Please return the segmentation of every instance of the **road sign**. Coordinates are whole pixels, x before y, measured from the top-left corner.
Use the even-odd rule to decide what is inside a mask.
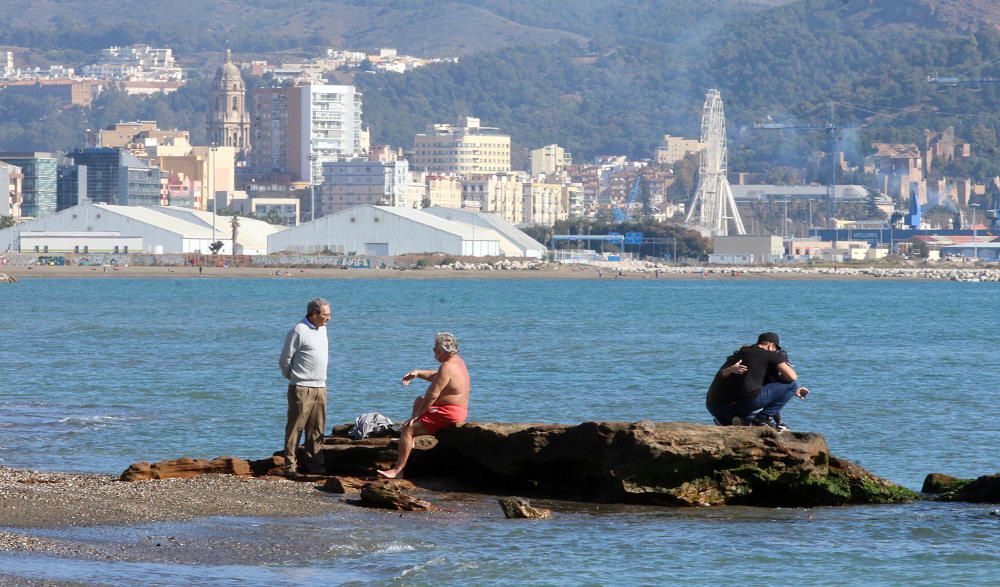
[[[624,243],[627,244],[641,245],[643,241],[643,232],[627,232],[625,234]]]

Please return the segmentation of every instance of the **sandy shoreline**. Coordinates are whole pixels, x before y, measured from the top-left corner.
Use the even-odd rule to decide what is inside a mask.
[[[449,279],[560,279],[585,280],[887,280],[1000,281],[1000,269],[956,266],[897,267],[715,267],[683,267],[640,264],[612,266],[558,264],[544,264],[535,269],[506,269],[468,268],[460,269],[435,267],[402,270],[396,269],[292,268],[240,267],[205,267],[201,273],[196,267],[132,266],[116,269],[82,266],[2,266],[0,271],[18,280],[27,280],[40,278],[99,279],[159,278],[164,279]]]

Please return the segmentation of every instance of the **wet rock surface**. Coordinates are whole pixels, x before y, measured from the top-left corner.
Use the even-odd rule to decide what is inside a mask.
[[[647,504],[673,506],[745,505],[776,507],[893,503],[916,500],[919,494],[876,476],[854,464],[831,455],[823,435],[801,432],[781,432],[765,427],[723,427],[681,423],[629,423],[589,422],[577,425],[541,424],[469,423],[442,431],[435,437],[418,437],[405,474],[408,479],[432,483],[436,489],[517,494],[587,502]],[[396,458],[396,439],[382,438],[355,441],[346,437],[346,427],[338,427],[324,443],[325,476],[299,476],[297,480],[323,482],[328,491],[348,493],[358,491],[357,482],[345,479],[374,478],[378,469],[389,468]],[[279,455],[260,461],[219,460],[207,461],[182,460],[130,466],[131,476],[181,474],[229,469],[235,474],[274,475],[283,460]],[[341,477],[341,481],[322,481],[327,477]]]
[[[528,500],[517,497],[506,497],[498,500],[506,518],[511,519],[548,519],[552,517],[551,510],[533,507]]]
[[[962,479],[933,472],[926,477],[922,489],[924,493],[931,494],[941,501],[949,501],[983,503],[1000,503],[1000,473],[983,476],[973,479]]]

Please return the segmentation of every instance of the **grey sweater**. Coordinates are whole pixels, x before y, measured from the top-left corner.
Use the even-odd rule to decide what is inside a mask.
[[[326,327],[316,327],[306,319],[293,326],[286,336],[279,360],[279,365],[284,376],[291,384],[309,387],[326,387],[328,357],[329,351]]]

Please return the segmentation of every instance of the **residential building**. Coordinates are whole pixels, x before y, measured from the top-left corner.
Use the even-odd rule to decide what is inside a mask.
[[[180,141],[184,144],[189,144],[190,136],[189,131],[158,129],[156,121],[137,121],[133,122],[120,122],[95,131],[90,130],[86,132],[87,147],[125,148],[141,159],[149,156],[150,148],[162,145],[172,145]]]
[[[252,95],[253,113],[254,148],[251,152],[251,161],[256,171],[267,174],[287,172],[294,180],[319,182],[322,177],[322,163],[358,157],[367,151],[367,137],[361,125],[362,97],[354,86],[314,84],[287,87],[255,89]]]
[[[496,174],[471,174],[463,176],[461,180],[463,202],[473,201],[478,203],[480,211],[498,214],[502,219],[512,224],[519,224],[524,221],[523,178],[520,173],[498,173]]]
[[[86,196],[92,202],[128,206],[155,206],[161,204],[161,171],[146,164],[124,149],[118,148],[87,148],[74,150],[70,155],[75,164],[86,166]]]
[[[704,144],[698,140],[694,139],[687,139],[679,137],[675,137],[669,135],[664,135],[662,144],[657,147],[654,159],[657,164],[667,165],[672,166],[683,160],[689,154],[699,154],[704,148]]]
[[[434,175],[428,174],[425,179],[426,183],[426,192],[424,200],[425,207],[435,206],[449,208],[462,208],[462,181],[458,176],[452,175]]]
[[[530,151],[530,173],[532,177],[537,177],[540,175],[553,175],[563,171],[567,166],[572,165],[572,155],[564,149],[556,144],[552,144],[536,149]]]
[[[238,157],[243,159],[251,149],[250,118],[247,108],[244,82],[239,70],[232,62],[231,51],[227,49],[225,62],[218,69],[214,79],[210,96],[210,107],[208,123],[208,136],[213,146],[224,146],[236,149]]]
[[[101,50],[99,61],[95,64],[84,66],[82,72],[84,76],[101,79],[120,80],[146,80],[179,81],[183,80],[183,70],[176,65],[170,48],[155,48],[141,44],[124,47],[114,46]]]
[[[369,204],[387,206],[407,206],[407,184],[409,173],[408,162],[404,160],[384,162],[365,160],[325,162],[323,166],[323,184],[316,187],[319,212],[318,217],[361,204]]]
[[[21,217],[36,218],[57,212],[57,155],[53,153],[41,152],[5,152],[0,154],[0,161],[19,167],[22,177],[22,188]]]
[[[23,175],[19,167],[0,161],[0,217],[11,217],[17,220],[21,218],[21,205],[23,197],[22,190]]]
[[[425,134],[416,134],[412,167],[415,169],[434,173],[485,174],[511,171],[510,136],[500,133],[498,128],[481,126],[479,118],[466,117],[454,125],[448,124],[434,124]]]
[[[578,183],[564,183],[562,187],[563,193],[562,192],[563,207],[566,212],[568,219],[584,218],[586,213],[584,185]]]
[[[252,198],[250,201],[250,208],[249,212],[259,219],[266,221],[270,223],[272,218],[279,220],[283,226],[295,226],[299,224],[300,212],[300,202],[298,198]]]
[[[191,207],[200,210],[210,210],[217,192],[229,193],[235,190],[236,147],[214,146],[191,146],[181,139],[174,139],[171,144],[160,144],[150,149],[148,155],[150,163],[161,170],[168,179],[168,184],[185,185],[190,189],[198,188],[193,198]],[[173,195],[181,196],[179,192]]]
[[[524,213],[523,224],[533,225],[553,226],[557,221],[567,219],[568,211],[564,206],[564,200],[563,185],[555,183],[547,183],[539,181],[530,181],[523,184],[523,207]]]
[[[95,80],[63,79],[36,79],[32,78],[0,82],[0,89],[7,95],[20,95],[38,99],[45,98],[55,99],[65,106],[78,106],[89,107],[100,93],[110,82]]]

